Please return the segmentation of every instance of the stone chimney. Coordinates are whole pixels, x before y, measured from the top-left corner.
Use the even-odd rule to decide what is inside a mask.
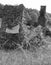
[[[42,26],[43,27],[45,27],[46,20],[45,16],[46,12],[46,6],[41,6],[40,13],[39,11],[40,14],[38,18],[38,24]]]
[[[40,16],[45,16],[46,10],[46,6],[41,6],[40,11]]]

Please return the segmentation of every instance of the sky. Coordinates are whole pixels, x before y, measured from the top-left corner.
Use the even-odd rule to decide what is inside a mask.
[[[3,5],[8,4],[15,5],[19,4],[17,5],[21,4],[25,4],[23,5],[27,8],[30,8],[40,10],[40,6],[43,5],[47,6],[46,7],[46,12],[51,13],[51,0],[0,0],[0,4],[5,4]]]

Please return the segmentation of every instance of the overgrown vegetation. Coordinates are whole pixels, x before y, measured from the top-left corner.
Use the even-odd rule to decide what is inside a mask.
[[[11,50],[11,49],[15,49],[18,48],[19,45],[25,50],[26,48],[28,51],[29,49],[33,49],[33,52],[35,48],[39,48],[44,45],[42,41],[42,39],[40,34],[41,33],[41,29],[36,26],[39,24],[37,22],[38,22],[38,16],[39,16],[39,12],[37,10],[33,10],[33,9],[28,9],[24,7],[24,5],[22,4],[21,5],[13,6],[12,5],[1,5],[2,7],[0,7],[0,17],[2,19],[2,28],[1,28],[2,29],[0,33],[0,46],[1,46],[1,50],[3,48],[4,49],[4,48],[7,49],[7,50],[10,49]],[[16,34],[9,34],[5,32],[5,30],[6,28],[12,29],[12,27],[13,27],[19,24],[20,25],[19,33]],[[22,19],[23,17],[27,20],[23,22],[27,22],[24,24],[24,23],[22,23]],[[23,11],[25,10],[26,11],[26,13],[24,12],[25,15],[23,16]],[[24,28],[23,25],[25,26],[25,29],[23,29]],[[25,33],[25,31],[28,33]],[[34,34],[34,33],[37,33],[37,34]],[[24,38],[27,37],[27,39]],[[30,27],[28,28],[28,27]],[[37,28],[39,28],[37,29]],[[24,30],[26,30],[24,31]],[[35,36],[35,35],[37,35]],[[28,36],[30,36],[28,37]],[[24,16],[25,16],[25,17]],[[27,29],[26,28],[27,28]],[[40,30],[39,29],[40,29]],[[25,41],[24,41],[25,40]],[[28,42],[27,42],[28,41]]]

